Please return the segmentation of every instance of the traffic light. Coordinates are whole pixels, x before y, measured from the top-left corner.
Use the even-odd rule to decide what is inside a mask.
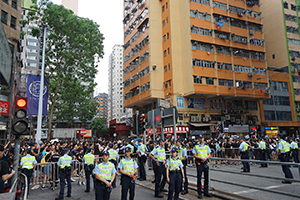
[[[14,117],[12,123],[12,133],[16,135],[24,135],[28,134],[28,122],[26,118],[27,114],[27,98],[23,97],[17,97],[15,102],[14,109]]]
[[[80,130],[76,130],[76,134],[80,134]]]
[[[219,133],[223,133],[224,132],[223,128],[223,124],[222,123],[218,123],[218,131]]]
[[[133,134],[137,134],[138,131],[136,129],[136,125],[137,123],[136,118],[136,114],[133,115],[133,121],[132,119],[133,123],[133,127],[132,130]]]
[[[146,118],[145,120],[145,115],[143,114],[141,114],[138,119],[138,133],[140,134],[144,134],[144,133],[146,129],[145,125],[147,124],[145,122]]]

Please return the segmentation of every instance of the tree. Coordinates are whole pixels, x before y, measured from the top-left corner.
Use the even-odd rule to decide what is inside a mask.
[[[47,32],[45,60],[45,75],[48,79],[49,99],[48,126],[48,141],[50,138],[50,134],[53,123],[54,116],[57,121],[61,121],[66,120],[69,125],[73,122],[74,117],[78,117],[84,122],[92,118],[96,112],[96,105],[91,97],[96,85],[94,81],[97,70],[96,62],[103,57],[103,42],[104,38],[99,29],[99,25],[90,19],[82,18],[74,15],[73,11],[67,9],[62,6],[54,4],[48,0],[42,0],[37,3],[37,0],[32,0],[33,4],[32,9],[28,14],[28,20],[21,20],[20,23],[25,26],[32,22],[49,26]],[[43,33],[43,27],[33,28],[30,34],[40,39]]]
[[[90,129],[91,127],[92,131],[96,131],[96,136],[99,137],[102,135],[103,136],[108,134],[109,132],[109,128],[105,126],[107,123],[107,119],[103,118],[94,118],[91,123],[90,125]]]

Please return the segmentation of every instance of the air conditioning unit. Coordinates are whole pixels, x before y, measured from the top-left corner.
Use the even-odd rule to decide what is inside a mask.
[[[239,17],[242,17],[243,15],[242,11],[241,13],[240,11],[238,14]]]
[[[240,114],[240,110],[236,110],[234,111],[236,114]]]
[[[270,94],[270,90],[265,90],[265,94]]]
[[[205,122],[206,122],[206,117],[203,117],[202,121]]]
[[[221,121],[225,121],[225,117],[221,117]]]
[[[231,117],[230,121],[233,122],[237,121],[236,120],[235,117]]]
[[[189,117],[189,113],[185,113],[184,115],[185,117]]]
[[[296,57],[293,56],[291,59],[293,61],[295,61]]]
[[[229,121],[230,119],[230,115],[225,115],[225,119]]]
[[[293,68],[295,69],[292,69],[292,71],[293,73],[298,71],[296,70],[298,69]]]
[[[253,73],[248,73],[248,77],[252,77],[253,75]]]
[[[254,35],[254,32],[252,31],[249,32],[250,35]]]
[[[251,125],[253,125],[253,121],[252,120],[248,120],[248,124]]]
[[[198,10],[194,10],[194,14],[197,14],[198,12]]]
[[[223,108],[222,113],[226,115],[227,113],[228,115],[228,110],[224,109]]]
[[[210,121],[212,120],[212,117],[207,117],[209,122]]]
[[[236,124],[240,124],[241,122],[241,120],[239,119],[237,119],[235,120]]]
[[[241,124],[245,124],[245,120],[243,119],[240,120]]]
[[[244,110],[240,110],[240,114],[244,114],[246,112]]]
[[[300,112],[300,108],[295,109],[298,111],[296,112]]]
[[[254,116],[252,119],[255,124],[258,120],[257,116]]]

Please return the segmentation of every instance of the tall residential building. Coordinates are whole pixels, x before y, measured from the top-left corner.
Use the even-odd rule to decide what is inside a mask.
[[[224,121],[227,133],[240,135],[249,133],[257,128],[261,123],[259,100],[270,98],[268,78],[266,74],[267,64],[265,58],[264,35],[262,29],[261,12],[258,0],[239,1],[235,0],[162,0],[158,1],[146,0],[133,1],[127,0],[124,4],[124,79],[125,107],[137,109],[141,114],[157,107],[157,99],[164,99],[170,101],[171,105],[177,106],[179,114],[179,126],[189,126],[191,132],[202,129],[204,133],[214,132],[213,126],[220,121]]]
[[[61,3],[64,7],[73,11],[75,15],[79,16],[78,15],[78,0],[62,0],[62,3]]]
[[[106,93],[100,93],[95,97],[93,98],[97,101],[98,105],[97,109],[97,113],[95,117],[100,118],[104,118],[108,120],[108,94]]]
[[[279,69],[283,69],[286,73],[280,73],[272,78],[270,85],[274,84],[274,93],[275,107],[273,104],[273,98],[263,101],[264,113],[263,112],[264,124],[267,127],[276,127],[275,111],[277,114],[277,120],[280,131],[289,135],[299,135],[300,117],[300,79],[299,75],[300,65],[300,58],[299,21],[299,12],[300,1],[296,0],[274,0],[270,1],[266,0],[261,0],[261,8],[264,27],[265,38],[266,42],[265,43],[267,54],[268,66]]]

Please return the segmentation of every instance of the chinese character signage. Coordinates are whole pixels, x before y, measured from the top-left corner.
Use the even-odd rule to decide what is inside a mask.
[[[0,115],[9,115],[9,110],[10,102],[6,101],[0,101]]]
[[[187,108],[199,109],[204,110],[206,109],[206,103],[204,98],[187,98]]]
[[[222,110],[223,108],[223,103],[221,99],[209,99],[209,109],[212,110]]]

